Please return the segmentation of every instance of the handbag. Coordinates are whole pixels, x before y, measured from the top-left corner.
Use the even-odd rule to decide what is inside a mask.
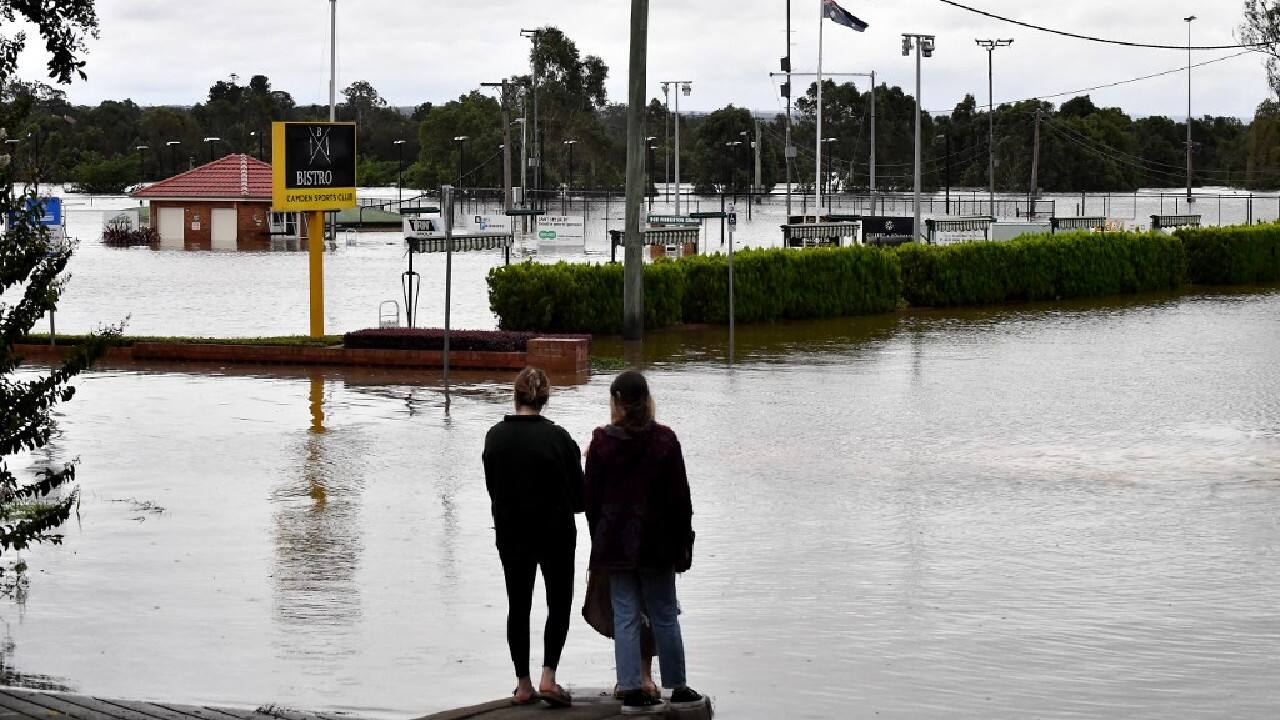
[[[609,576],[605,573],[588,571],[587,583],[582,614],[588,625],[607,638],[613,638],[614,632],[614,621]]]

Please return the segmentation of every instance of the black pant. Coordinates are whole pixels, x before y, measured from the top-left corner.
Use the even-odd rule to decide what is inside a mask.
[[[517,677],[529,676],[529,652],[530,616],[536,572],[540,565],[542,571],[548,610],[544,631],[544,666],[555,669],[558,665],[569,627],[572,603],[575,547],[575,537],[553,541],[543,539],[520,545],[512,544],[498,549],[503,566],[509,606],[507,621],[507,639],[513,664]]]

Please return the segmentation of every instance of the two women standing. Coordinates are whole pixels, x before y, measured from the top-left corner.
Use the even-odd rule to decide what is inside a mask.
[[[555,672],[568,628],[576,536],[573,514],[586,510],[592,537],[591,571],[609,574],[614,619],[617,674],[625,714],[662,712],[668,703],[642,690],[641,615],[648,615],[656,641],[663,685],[673,690],[669,702],[674,707],[701,705],[705,700],[686,685],[684,650],[678,615],[674,573],[689,569],[693,540],[690,494],[679,442],[671,429],[654,421],[654,404],[644,377],[636,372],[621,373],[610,388],[611,424],[596,429],[587,456],[585,479],[580,467],[578,447],[566,431],[539,415],[549,396],[550,383],[543,371],[527,367],[515,381],[515,412],[493,427],[485,440],[484,463],[509,602],[507,637],[518,680],[512,702],[525,705],[541,699],[554,706],[568,706],[572,699],[556,682]],[[542,567],[548,604],[542,677],[535,693],[528,668],[528,625],[535,571]]]

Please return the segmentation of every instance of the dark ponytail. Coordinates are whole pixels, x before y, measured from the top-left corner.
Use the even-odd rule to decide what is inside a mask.
[[[635,433],[647,431],[654,420],[653,403],[646,380],[643,375],[635,371],[626,371],[617,376],[610,387],[611,398],[620,416],[614,418],[614,423],[628,432]]]

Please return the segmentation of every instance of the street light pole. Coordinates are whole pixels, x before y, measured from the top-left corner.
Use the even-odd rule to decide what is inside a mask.
[[[144,162],[144,151],[150,148],[146,145],[138,145],[134,147],[138,151],[139,161],[139,184],[145,181]]]
[[[950,132],[942,134],[936,135],[934,140],[944,140],[945,146],[945,181],[946,185],[945,206],[945,214],[951,215],[950,197],[951,183],[951,151]]]
[[[989,81],[989,137],[988,141],[989,147],[989,213],[992,218],[996,218],[995,189],[994,136],[993,74],[993,60],[994,50],[999,47],[1007,47],[1013,43],[1013,39],[990,39],[986,40],[976,39],[976,44],[988,51]]]
[[[664,95],[666,94],[668,85],[675,85],[674,123],[675,127],[674,137],[675,173],[675,215],[679,216],[681,212],[680,207],[681,200],[680,161],[680,121],[679,98],[682,93],[686,96],[691,94],[692,81],[683,80],[663,81]]]
[[[1192,126],[1192,113],[1191,109],[1192,91],[1192,28],[1191,23],[1196,20],[1197,16],[1190,16],[1183,19],[1187,23],[1188,43],[1187,84],[1188,88],[1186,126],[1187,126],[1186,139],[1187,192],[1188,203],[1193,202],[1192,193],[1193,180],[1192,167],[1192,153],[1193,149],[1191,132]]]
[[[822,179],[824,188],[823,201],[828,209],[831,209],[830,195],[832,191],[830,172],[831,163],[830,158],[831,151],[830,144],[838,140],[834,137],[827,137],[820,140],[826,147],[823,154],[825,159],[825,166]]]
[[[171,176],[177,174],[176,155],[175,145],[181,145],[181,141],[173,140],[165,142],[165,145],[170,148],[171,171]]]
[[[648,209],[651,213],[653,206],[653,199],[655,187],[653,179],[654,152],[655,148],[653,142],[657,139],[656,136],[649,136],[645,138],[647,154],[646,173],[646,180],[647,186],[645,191],[649,198],[648,205]]]
[[[205,137],[204,140],[208,146],[209,158],[209,162],[212,162],[214,158],[213,155],[213,143],[222,139],[219,137]]]
[[[935,47],[935,36],[903,33],[902,56],[909,56],[914,48],[916,69],[915,113],[914,142],[914,177],[913,210],[914,222],[913,231],[918,239],[921,231],[921,204],[920,199],[921,189],[921,57],[931,57]]]
[[[565,196],[566,202],[572,189],[574,176],[573,173],[574,168],[573,161],[573,153],[576,140],[566,140],[562,143],[568,147],[568,173],[566,181]],[[564,205],[562,201],[562,214],[565,214]]]
[[[469,137],[464,135],[462,136],[456,136],[452,139],[458,144],[459,149],[458,172],[458,189],[460,192],[463,186],[465,142]]]
[[[407,142],[401,138],[392,142],[397,147],[398,171],[397,183],[398,195],[397,210],[398,212],[402,209],[403,195],[402,188],[403,160],[403,145]]]

